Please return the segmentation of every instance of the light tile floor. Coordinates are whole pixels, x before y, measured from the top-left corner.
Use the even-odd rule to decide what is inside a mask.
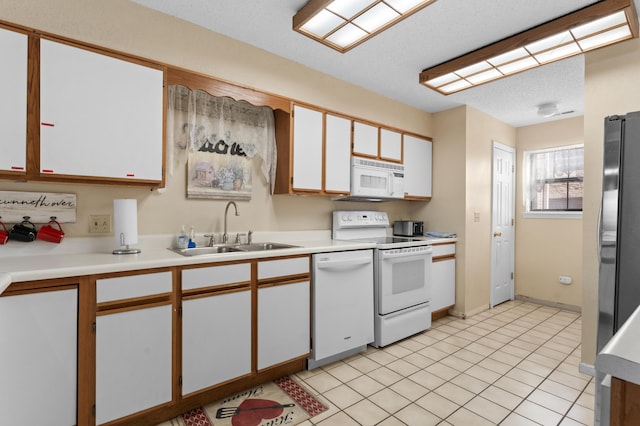
[[[380,349],[369,347],[366,352],[314,370],[300,372],[296,376],[311,392],[330,406],[329,410],[305,422],[302,426],[399,425],[421,426],[434,425],[592,425],[594,418],[594,386],[592,377],[579,373],[581,330],[581,317],[578,313],[512,300],[465,320],[449,317],[434,322],[430,330]]]

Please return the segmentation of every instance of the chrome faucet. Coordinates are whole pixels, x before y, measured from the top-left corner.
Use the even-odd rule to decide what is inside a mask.
[[[229,201],[226,206],[225,211],[224,228],[224,232],[222,237],[222,241],[224,244],[228,243],[228,239],[229,237],[227,231],[227,219],[228,211],[230,206],[233,205],[235,210],[235,216],[239,216],[236,203],[233,201]]]

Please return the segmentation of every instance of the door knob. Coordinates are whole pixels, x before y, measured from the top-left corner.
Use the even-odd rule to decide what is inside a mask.
[[[493,235],[494,237],[498,237],[502,236],[502,233],[500,232],[494,232]]]

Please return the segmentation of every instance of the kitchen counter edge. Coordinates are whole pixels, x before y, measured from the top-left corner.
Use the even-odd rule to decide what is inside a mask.
[[[596,370],[620,379],[640,385],[640,307],[638,307],[627,321],[623,325],[596,357]]]
[[[122,272],[146,269],[248,260],[260,258],[268,258],[327,252],[366,249],[376,247],[373,243],[352,242],[328,240],[330,241],[300,242],[294,243],[297,247],[283,249],[246,252],[235,252],[185,257],[165,248],[143,249],[141,253],[132,255],[115,255],[109,252],[73,254],[45,254],[30,256],[18,256],[0,259],[0,295],[11,283],[98,274]]]

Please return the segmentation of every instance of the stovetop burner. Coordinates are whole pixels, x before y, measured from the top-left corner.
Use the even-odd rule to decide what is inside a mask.
[[[365,238],[359,238],[355,240],[359,241],[375,243],[377,246],[377,248],[396,248],[411,247],[429,245],[427,241],[418,238],[402,237],[395,236],[391,237]]]

